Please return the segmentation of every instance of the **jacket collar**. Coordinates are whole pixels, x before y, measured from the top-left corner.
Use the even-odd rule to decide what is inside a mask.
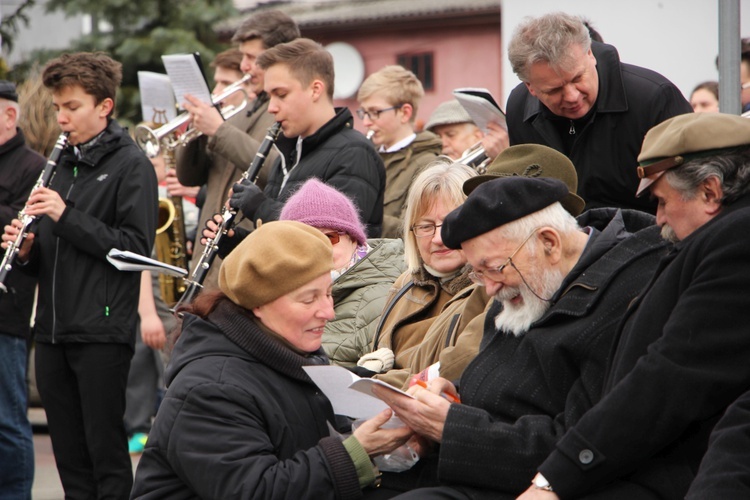
[[[347,107],[336,108],[336,115],[313,134],[303,139],[302,144],[302,156],[304,157],[308,151],[313,150],[326,141],[331,137],[339,132],[343,128],[352,128],[353,124],[353,116]]]
[[[101,134],[96,139],[96,143],[92,145],[88,148],[84,148],[83,156],[78,160],[78,164],[92,168],[97,166],[105,155],[107,155],[116,149],[118,149],[124,145],[123,139],[130,140],[125,131],[114,119],[110,119],[108,125]],[[74,154],[71,149],[71,154]]]
[[[17,127],[16,130],[16,135],[10,139],[0,146],[0,156],[12,150],[25,144],[25,138],[21,129]]]

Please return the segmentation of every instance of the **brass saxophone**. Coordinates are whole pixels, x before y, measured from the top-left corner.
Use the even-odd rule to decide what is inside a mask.
[[[157,260],[175,266],[186,269],[188,268],[187,259],[186,235],[182,200],[182,196],[159,197],[158,221],[155,244]],[[187,288],[185,280],[162,273],[159,276],[160,288],[163,301],[170,307],[177,303]],[[175,152],[173,148],[164,148],[163,155],[167,171],[175,166]]]

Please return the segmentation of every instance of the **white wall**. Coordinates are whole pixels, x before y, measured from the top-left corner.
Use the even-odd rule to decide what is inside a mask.
[[[618,50],[622,61],[652,69],[669,78],[688,97],[695,85],[706,80],[718,80],[718,72],[715,62],[718,51],[718,0],[632,0],[626,1],[604,0],[502,0],[502,27],[503,47],[507,47],[515,27],[524,16],[536,16],[549,12],[562,11],[588,18],[607,43],[614,45]],[[508,62],[506,53],[503,58],[503,87],[506,101],[510,92],[519,82]],[[740,0],[741,24],[740,32],[743,37],[750,36],[750,0]]]

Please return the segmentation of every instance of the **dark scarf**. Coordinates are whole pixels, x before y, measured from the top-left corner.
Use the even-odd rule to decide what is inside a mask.
[[[219,303],[214,311],[208,316],[209,320],[221,330],[228,339],[266,365],[287,376],[305,382],[312,382],[301,366],[328,365],[329,361],[322,347],[313,353],[305,355],[293,349],[286,340],[264,327],[253,314],[228,300],[224,300]]]

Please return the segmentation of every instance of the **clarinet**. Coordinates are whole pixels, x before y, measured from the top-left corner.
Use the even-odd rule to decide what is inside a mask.
[[[190,303],[203,286],[203,282],[217,254],[220,241],[232,226],[230,225],[236,213],[235,209],[231,208],[227,201],[220,215],[222,219],[216,230],[214,238],[208,239],[201,255],[189,279],[185,279],[187,287],[180,299],[171,310],[174,314],[183,306]],[[254,184],[267,156],[281,131],[281,124],[277,122],[267,130],[266,135],[249,167],[243,174],[238,182],[248,180]]]
[[[22,227],[15,241],[9,243],[1,263],[0,264],[0,290],[7,293],[7,288],[5,284],[8,275],[12,268],[13,262],[20,250],[30,231],[32,223],[37,219],[37,216],[26,214],[26,203],[23,209],[18,213],[17,218],[21,221]],[[32,189],[31,193],[42,187],[48,187],[62,153],[68,141],[68,133],[64,132],[59,136],[55,145],[47,161],[46,165]]]

